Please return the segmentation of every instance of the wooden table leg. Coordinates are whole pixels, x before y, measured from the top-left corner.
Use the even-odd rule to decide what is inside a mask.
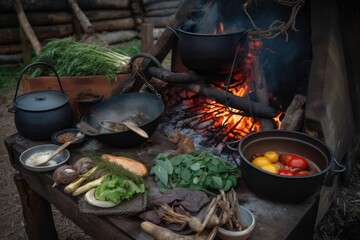
[[[29,240],[37,240],[42,239],[53,240],[57,240],[58,238],[52,214],[51,205],[42,197],[30,188],[26,182],[18,172],[14,176],[14,181],[17,187],[22,205],[23,213],[25,221],[25,226],[27,235]]]

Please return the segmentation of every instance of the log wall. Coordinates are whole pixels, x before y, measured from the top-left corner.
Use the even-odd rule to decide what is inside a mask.
[[[90,0],[77,0],[78,5],[90,22],[95,32],[89,37],[95,37],[104,44],[111,45],[129,41],[135,38],[139,38],[140,25],[143,23],[152,23],[154,27],[154,38],[156,39],[163,30],[172,19],[183,0]],[[81,39],[83,34],[67,0],[21,0],[26,16],[38,39],[44,45],[47,40],[54,38],[62,38],[70,36],[76,36]],[[13,4],[13,0],[0,0],[0,64],[23,62],[20,33],[20,27],[16,12]]]

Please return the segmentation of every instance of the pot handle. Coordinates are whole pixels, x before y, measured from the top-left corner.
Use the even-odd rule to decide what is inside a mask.
[[[236,144],[237,147],[238,145],[238,144],[241,140],[240,138],[239,140],[233,141],[228,143],[227,146],[230,150],[237,151],[238,151],[238,148],[231,146],[235,144]]]
[[[334,158],[333,159],[333,160],[336,165],[339,169],[329,169],[330,172],[337,173],[341,173],[345,171],[346,169],[347,168],[343,165],[339,164],[337,160]]]
[[[166,28],[170,30],[182,41],[182,39],[179,35],[177,31],[177,30],[170,26],[166,26]]]
[[[62,87],[59,76],[58,75],[54,68],[49,64],[44,62],[36,62],[28,65],[23,69],[20,75],[17,85],[13,102],[13,106],[14,105],[17,98],[17,95],[20,83],[23,76],[28,70],[36,66],[38,66],[42,65],[47,67],[51,69],[54,73],[57,78],[60,88],[61,91],[65,94],[65,93]],[[10,113],[10,108],[9,111]]]

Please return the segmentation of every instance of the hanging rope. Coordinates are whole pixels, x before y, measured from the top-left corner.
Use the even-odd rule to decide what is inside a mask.
[[[248,11],[248,8],[251,4],[253,0],[245,0],[243,7],[245,13],[249,19],[252,25],[254,30],[250,31],[249,35],[252,39],[265,38],[271,39],[276,37],[281,34],[285,36],[286,43],[288,40],[288,29],[291,27],[293,31],[298,31],[296,28],[296,18],[299,11],[305,3],[305,0],[274,0],[282,5],[292,7],[292,11],[290,16],[287,22],[279,20],[275,20],[268,28],[269,29],[264,30],[256,26],[254,21]]]

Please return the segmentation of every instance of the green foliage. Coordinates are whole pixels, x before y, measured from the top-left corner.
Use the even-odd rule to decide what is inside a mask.
[[[134,40],[127,42],[123,43],[120,45],[116,47],[114,47],[110,48],[114,51],[119,53],[130,57],[135,55],[136,54],[140,52],[141,42],[142,41],[138,39],[134,39]]]
[[[182,154],[170,157],[170,154],[163,153],[158,155],[155,159],[155,165],[152,166],[150,173],[154,175],[160,191],[165,192],[170,189],[178,187],[200,189],[209,191],[212,190],[218,190],[222,189],[226,191],[237,185],[237,180],[240,175],[236,167],[216,156],[203,151],[195,151],[190,153]]]
[[[106,75],[113,82],[116,78],[116,74],[118,74],[126,71],[130,59],[129,57],[102,46],[74,40],[73,38],[69,37],[70,38],[57,39],[51,40],[43,47],[38,55],[33,58],[32,62],[45,62],[53,66],[59,76],[76,76],[99,75]],[[34,77],[39,76],[42,74],[42,70],[39,68],[32,70],[29,75]],[[53,75],[52,71],[48,71],[43,74],[48,75]]]
[[[145,187],[144,183],[138,184],[130,180],[126,179],[120,175],[111,174],[107,177],[106,177],[96,189],[95,193],[96,199],[106,201],[110,201],[117,204],[124,200],[129,200],[136,194],[145,192]]]
[[[15,66],[8,66],[0,65],[0,91],[1,95],[2,95],[10,89],[14,89],[15,88],[19,78],[22,66],[21,65]]]
[[[111,162],[108,162],[101,160],[101,153],[94,151],[81,151],[82,155],[91,158],[93,161],[95,166],[97,166],[99,171],[102,171],[122,176],[126,179],[130,180],[136,183],[136,184],[140,184],[144,183],[144,179],[142,177],[135,174],[125,169],[121,166]],[[117,153],[113,153],[113,155],[119,156],[129,157],[131,156],[126,156],[123,154]],[[132,157],[131,158],[135,159],[136,158]]]

